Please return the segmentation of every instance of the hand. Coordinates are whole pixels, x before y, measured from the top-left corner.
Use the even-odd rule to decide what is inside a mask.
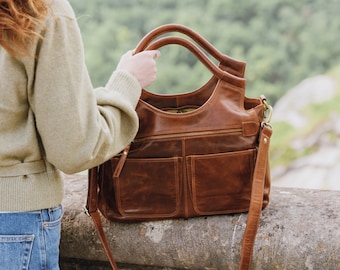
[[[155,59],[160,56],[160,52],[157,50],[150,50],[144,51],[133,55],[133,51],[129,51],[122,56],[117,66],[117,70],[125,70],[131,73],[139,82],[142,88],[146,87],[155,81],[157,72]]]

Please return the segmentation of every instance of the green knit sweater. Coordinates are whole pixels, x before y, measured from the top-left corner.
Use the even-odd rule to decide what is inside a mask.
[[[131,142],[138,129],[138,119],[135,110],[141,91],[140,83],[129,73],[124,71],[114,71],[105,87],[93,89],[85,63],[82,41],[74,13],[67,0],[51,0],[52,11],[41,31],[42,38],[38,39],[31,47],[31,56],[23,57],[12,57],[0,46],[0,212],[15,211],[28,211],[53,207],[61,203],[63,196],[63,179],[61,171],[71,174],[93,167],[109,159]]]

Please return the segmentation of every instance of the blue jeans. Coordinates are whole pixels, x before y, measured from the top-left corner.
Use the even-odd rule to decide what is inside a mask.
[[[53,208],[29,212],[0,212],[0,270],[59,270],[59,248],[60,238],[61,220],[63,212],[61,206]]]

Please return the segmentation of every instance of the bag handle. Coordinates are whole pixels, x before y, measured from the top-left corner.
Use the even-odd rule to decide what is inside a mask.
[[[192,39],[209,54],[213,57],[219,62],[223,65],[230,67],[230,73],[240,77],[243,77],[245,69],[246,63],[242,61],[233,58],[227,55],[222,53],[217,49],[208,41],[198,33],[190,28],[180,24],[165,24],[154,29],[144,36],[137,46],[135,50],[136,53],[140,52],[146,49],[152,41],[153,41],[158,37],[164,34],[172,32],[177,32],[186,35]]]
[[[203,64],[215,75],[220,79],[229,82],[234,85],[241,87],[243,87],[245,83],[245,79],[239,77],[232,74],[227,71],[223,70],[216,65],[202,50],[193,43],[185,38],[173,36],[167,36],[169,37],[164,37],[157,40],[152,43],[145,48],[145,50],[153,50],[158,49],[164,46],[172,44],[180,45],[186,48],[194,54],[202,64]]]

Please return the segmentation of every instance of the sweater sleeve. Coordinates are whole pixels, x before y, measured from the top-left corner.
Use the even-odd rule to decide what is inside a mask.
[[[61,170],[67,173],[75,173],[95,166],[107,160],[116,154],[132,141],[138,130],[138,119],[135,108],[141,93],[140,83],[129,73],[124,71],[114,71],[105,87],[93,89],[85,63],[83,46],[79,28],[71,8],[66,1],[54,1],[64,5],[62,12],[55,10],[54,18],[49,19],[46,27],[42,33],[43,38],[37,48],[34,83],[30,97],[30,104],[35,116],[37,128],[47,160]]]

